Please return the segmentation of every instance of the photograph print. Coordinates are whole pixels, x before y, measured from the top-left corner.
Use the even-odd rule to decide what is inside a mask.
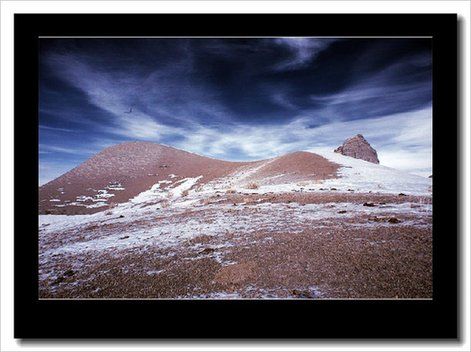
[[[428,37],[123,37],[104,38],[42,37],[39,41],[39,174],[38,299],[216,299],[220,300],[257,299],[302,300],[351,299],[433,299],[432,260],[432,39]]]

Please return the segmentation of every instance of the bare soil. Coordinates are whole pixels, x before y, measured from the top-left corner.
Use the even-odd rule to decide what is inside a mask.
[[[299,299],[360,298],[432,298],[432,229],[431,198],[407,196],[327,192],[314,194],[292,193],[280,195],[261,195],[227,194],[211,197],[205,204],[182,210],[165,209],[144,219],[122,223],[100,221],[58,232],[47,232],[48,225],[40,228],[39,293],[40,298],[282,298]],[[179,240],[170,244],[162,242],[163,228],[168,225]],[[96,245],[112,237],[111,245],[104,246]],[[87,249],[81,245],[96,243]],[[131,245],[120,245],[132,240]]]

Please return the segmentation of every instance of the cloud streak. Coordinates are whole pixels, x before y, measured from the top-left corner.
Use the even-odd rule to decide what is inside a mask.
[[[310,64],[319,54],[330,46],[334,42],[339,39],[321,39],[297,37],[276,38],[275,41],[279,45],[287,47],[291,51],[292,55],[289,59],[276,65],[275,68],[279,70],[293,70]]]

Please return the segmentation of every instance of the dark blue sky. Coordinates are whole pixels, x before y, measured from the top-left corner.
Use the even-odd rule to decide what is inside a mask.
[[[362,132],[378,151],[383,164],[426,175],[431,169],[431,106],[432,96],[431,39],[398,39],[269,38],[211,39],[154,38],[140,39],[42,39],[40,44],[40,184],[58,176],[107,146],[129,140],[154,141],[209,156],[231,160],[250,160],[271,157],[292,151],[336,147],[347,137]]]

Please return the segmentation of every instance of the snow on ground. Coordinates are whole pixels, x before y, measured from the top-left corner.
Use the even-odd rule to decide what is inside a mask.
[[[386,193],[430,196],[431,180],[360,160],[333,153],[320,154],[343,167],[338,171],[339,178],[320,181],[284,184],[265,184],[256,189],[248,189],[243,186],[247,177],[266,164],[258,165],[251,169],[247,167],[225,178],[205,184],[199,183],[203,176],[185,178],[177,181],[162,180],[130,200],[111,209],[90,215],[39,215],[40,240],[48,244],[40,256],[45,260],[56,253],[81,253],[93,251],[117,250],[151,245],[163,248],[178,245],[187,240],[200,235],[215,236],[224,235],[230,232],[249,234],[259,231],[270,233],[284,232],[296,234],[314,226],[325,226],[318,221],[327,221],[326,226],[330,226],[341,219],[346,221],[359,216],[381,216],[385,214],[413,218],[402,222],[403,225],[428,226],[433,207],[429,204],[395,203],[366,207],[356,202],[303,204],[293,203],[261,203],[253,204],[220,202],[226,197],[221,197],[219,202],[205,203],[205,199],[230,188],[236,192],[251,193],[319,192],[326,187],[336,188],[338,192],[353,190],[360,192]],[[81,196],[76,201],[97,200],[91,207],[103,207],[107,205],[106,200],[113,195],[100,189],[96,198]],[[57,237],[65,233],[76,235],[83,233],[91,234],[85,240],[61,239]],[[396,226],[385,222],[361,223],[357,226]],[[194,190],[197,184],[204,186],[199,190]],[[110,185],[119,189],[119,183]]]
[[[377,240],[372,238],[370,245],[394,240],[392,227],[401,226],[423,229],[431,228],[432,205],[428,204],[431,196],[431,179],[408,174],[397,170],[330,152],[316,152],[329,160],[341,165],[336,179],[320,180],[275,184],[282,175],[275,175],[255,181],[259,188],[246,188],[256,172],[268,164],[271,160],[240,168],[229,176],[204,183],[201,176],[178,179],[175,174],[169,174],[168,179],[157,182],[149,189],[139,194],[127,202],[91,215],[39,215],[39,259],[41,280],[57,277],[55,264],[58,258],[64,258],[77,271],[83,266],[83,258],[101,258],[102,254],[117,257],[128,251],[141,254],[154,249],[164,250],[164,256],[184,253],[180,260],[198,260],[202,257],[212,258],[222,266],[237,264],[229,254],[233,246],[255,245],[274,241],[281,236],[305,236],[307,230],[320,229],[328,234],[338,228],[377,230],[385,233]],[[253,295],[264,298],[300,296],[320,297],[324,295],[317,286],[301,287],[279,292],[281,288],[269,289],[247,286],[244,292],[217,291],[208,295],[190,294],[181,298],[236,298]],[[106,207],[108,199],[115,195],[107,191],[119,191],[122,185],[117,182],[113,182],[93,196],[79,196],[73,204],[91,207]],[[333,187],[337,195],[345,191],[353,196],[341,194],[342,201],[333,202],[330,193],[326,203],[308,203],[305,199],[317,199],[320,195],[280,198],[285,199],[297,199],[300,203],[292,201],[280,202],[276,194],[299,192],[334,192]],[[418,195],[422,197],[376,197],[395,201],[376,202],[375,206],[364,206],[365,193],[380,193]],[[165,271],[158,266],[145,268],[144,274],[157,278]],[[266,194],[266,196],[231,196],[232,193]],[[198,242],[197,237],[210,238],[209,242]],[[196,257],[181,250],[190,248],[190,253],[198,253]],[[351,237],[350,241],[367,241],[363,239]],[[94,202],[89,206],[81,202]],[[393,216],[395,221],[389,222]]]
[[[323,185],[327,187],[333,187],[343,191],[350,189],[361,192],[393,193],[391,194],[405,193],[411,195],[431,195],[431,191],[432,179],[410,174],[391,168],[381,165],[375,164],[329,151],[316,151],[316,153],[335,163],[343,165],[338,174],[341,178],[324,180]]]
[[[42,229],[48,228],[48,231],[52,232],[61,231],[61,229],[73,228],[73,227],[99,219],[103,217],[103,213],[98,213],[90,215],[39,215],[39,228]]]
[[[238,190],[244,189],[250,181],[249,182],[250,177],[263,168],[271,163],[277,159],[275,158],[269,159],[259,163],[256,166],[252,165],[241,166],[238,170],[229,175],[225,177],[213,180],[203,186],[201,192],[206,194],[211,193],[217,190],[225,190],[229,189]]]
[[[235,205],[226,203],[207,206],[197,208],[198,213],[183,220],[180,216],[186,213],[188,209],[174,208],[163,209],[156,227],[155,212],[124,212],[126,217],[122,218],[117,213],[110,216],[103,212],[90,215],[67,216],[63,215],[40,215],[40,237],[56,236],[58,232],[71,231],[83,232],[90,226],[96,224],[101,226],[125,223],[123,229],[113,227],[108,230],[101,228],[97,237],[84,241],[68,243],[61,242],[58,247],[47,250],[41,254],[45,257],[59,253],[72,253],[76,254],[91,251],[119,250],[150,245],[162,248],[174,246],[199,235],[214,236],[224,235],[230,232],[248,234],[263,230],[272,233],[280,232],[299,233],[313,226],[314,222],[322,220],[338,221],[338,219],[346,220],[360,215],[379,216],[383,214],[406,215],[417,215],[413,222],[404,222],[403,225],[428,226],[424,221],[431,212],[431,204],[422,204],[413,208],[411,203],[390,204],[376,207],[366,207],[361,204],[347,203],[301,204],[295,203],[265,203],[253,205]],[[394,226],[387,223],[373,223],[360,226]]]
[[[122,191],[126,189],[123,187],[105,187],[109,190],[118,191]]]
[[[338,172],[342,178],[318,182],[305,182],[285,184],[263,184],[257,189],[246,189],[244,181],[250,170],[236,174],[217,183],[201,183],[202,176],[168,180],[162,180],[129,201],[91,215],[39,215],[39,252],[40,280],[59,280],[58,261],[64,262],[75,271],[80,271],[89,258],[122,258],[124,252],[145,256],[155,250],[159,259],[180,254],[178,260],[189,261],[209,258],[225,267],[239,263],[232,255],[235,246],[254,246],[273,242],[287,235],[301,238],[311,231],[326,231],[328,236],[341,228],[377,230],[383,234],[378,239],[350,238],[351,242],[366,241],[371,245],[396,241],[393,227],[401,226],[426,229],[431,227],[432,206],[429,202],[430,193],[424,197],[376,197],[399,200],[382,202],[375,201],[375,206],[367,206],[356,198],[343,194],[341,198],[353,200],[322,203],[304,203],[305,196],[295,197],[299,202],[265,202],[273,196],[234,196],[225,193],[229,185],[235,192],[248,193],[262,193],[319,192],[326,187],[337,187],[336,193],[350,189],[368,193],[374,185],[381,184],[383,188],[373,189],[376,192],[419,194],[426,185],[421,178],[377,165],[349,160],[340,157],[334,160],[343,166]],[[243,292],[218,291],[208,294],[190,293],[179,298],[200,298],[225,299],[245,297],[276,298],[323,297],[323,293],[317,286],[285,288],[268,288],[247,286]],[[168,274],[163,266],[146,266],[142,268],[144,274],[157,279]],[[95,207],[106,206],[107,196],[93,198]],[[98,190],[99,194],[108,195],[107,190]],[[123,267],[123,273],[135,269]],[[69,285],[81,285],[80,281],[75,281]],[[53,294],[57,286],[51,286]],[[198,237],[206,238],[200,243]],[[393,216],[395,221],[389,222]]]
[[[207,194],[218,191],[232,190],[239,193],[261,194],[265,193],[308,192],[315,192],[333,188],[340,192],[347,192],[351,191],[367,193],[384,193],[397,194],[402,193],[410,195],[431,195],[432,179],[410,174],[388,167],[345,156],[329,151],[322,150],[314,152],[324,157],[330,161],[341,165],[336,178],[319,181],[314,180],[309,181],[286,183],[277,183],[277,179],[287,174],[276,175],[253,181],[258,187],[248,187],[250,177],[276,159],[271,159],[256,166],[245,166],[229,176],[209,182],[202,188],[201,192]]]
[[[212,293],[204,295],[205,294],[186,296],[180,296],[175,298],[183,299],[181,298],[192,299],[210,298],[213,299],[235,299],[242,298],[242,297],[239,293],[235,292],[212,292]]]
[[[193,178],[186,178],[180,181],[180,185],[170,189],[169,192],[170,196],[174,198],[177,197],[182,196],[183,192],[188,191],[198,182],[198,180],[204,177],[200,175],[200,176]]]
[[[98,208],[108,206],[108,203],[104,202],[96,202],[96,203],[89,205],[85,206],[88,208]]]
[[[285,287],[278,287],[275,289],[269,289],[252,285],[248,285],[239,292],[227,292],[229,291],[212,292],[208,294],[190,294],[186,296],[182,296],[176,297],[182,299],[241,299],[248,296],[252,296],[261,299],[287,299],[285,298],[300,299],[299,295],[293,295],[293,292],[303,293],[305,296],[300,298],[322,298],[323,294],[317,286],[301,287],[289,289]],[[249,300],[253,298],[245,298]]]
[[[336,153],[324,152],[320,155],[343,166],[338,170],[339,178],[320,181],[284,184],[262,184],[258,189],[248,189],[241,186],[247,178],[266,164],[258,165],[252,169],[247,167],[221,180],[206,184],[197,192],[193,189],[203,176],[185,178],[175,182],[171,180],[162,180],[129,201],[118,205],[112,209],[91,215],[64,216],[60,215],[40,215],[40,229],[42,235],[74,230],[79,230],[91,224],[106,225],[121,223],[130,224],[141,222],[148,225],[142,226],[133,226],[121,231],[114,228],[114,232],[91,241],[74,244],[73,251],[90,250],[100,250],[111,247],[141,246],[146,241],[165,246],[172,245],[182,240],[201,234],[213,236],[230,231],[236,231],[248,233],[262,229],[269,231],[277,231],[284,228],[292,233],[304,230],[307,223],[325,219],[344,219],[364,214],[379,215],[383,212],[398,214],[431,214],[431,205],[421,204],[413,209],[410,203],[392,204],[365,209],[361,204],[347,203],[312,204],[300,205],[296,203],[263,203],[250,205],[221,203],[206,205],[201,203],[208,195],[212,196],[230,185],[235,192],[246,193],[258,193],[317,192],[326,188],[336,188],[338,192],[352,190],[358,192],[391,193],[395,194],[404,193],[411,195],[430,195],[430,179],[408,174],[390,168],[343,156]],[[77,197],[77,201],[94,200],[98,201],[87,207],[103,207],[107,205],[106,199],[112,196],[106,190],[99,190],[96,198],[82,196]],[[177,216],[189,211],[208,211],[211,215],[210,221],[207,217],[201,220],[199,214],[182,221]],[[153,226],[152,216],[157,215],[168,217],[160,221],[158,226]],[[124,230],[129,237],[121,240]],[[230,212],[247,210],[236,215]],[[346,210],[340,215],[337,210]],[[119,183],[110,186],[119,187]]]
[[[115,196],[114,194],[108,193],[109,192],[105,189],[103,190],[98,190],[98,194],[95,197],[98,199],[105,199],[110,198]]]
[[[107,187],[104,187],[108,190],[118,191],[122,191],[126,189],[120,184],[122,183],[116,182],[110,182]]]
[[[200,176],[192,178],[185,178],[176,182],[175,184],[179,184],[178,186],[170,187],[162,190],[161,185],[168,185],[173,183],[173,181],[167,180],[162,180],[152,186],[149,190],[142,192],[135,197],[130,200],[130,203],[143,205],[142,204],[160,201],[165,199],[169,199],[181,197],[185,191],[189,191],[203,176]],[[126,207],[125,203],[121,205]]]
[[[159,182],[155,184],[148,190],[140,193],[136,196],[130,200],[130,203],[137,204],[139,204],[159,199],[163,199],[165,198],[165,194],[164,193],[160,188],[162,181],[159,181]]]

